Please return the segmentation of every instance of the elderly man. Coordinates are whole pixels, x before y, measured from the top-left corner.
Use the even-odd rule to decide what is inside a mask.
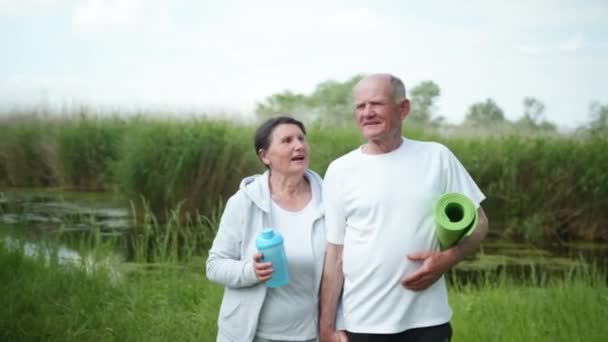
[[[321,335],[323,341],[449,341],[452,334],[450,323],[452,313],[448,303],[446,286],[443,274],[467,256],[475,252],[487,232],[488,221],[483,210],[479,205],[485,197],[457,158],[444,146],[438,143],[415,141],[402,137],[402,124],[409,112],[410,104],[402,81],[392,75],[377,74],[364,77],[353,90],[357,126],[368,143],[332,162],[326,173],[323,191],[328,242],[321,293]],[[479,220],[474,232],[455,246],[443,251],[439,251],[434,229],[433,207],[437,199],[446,192],[458,192],[466,195],[477,205]],[[337,304],[341,295],[346,331],[335,331],[334,322]]]

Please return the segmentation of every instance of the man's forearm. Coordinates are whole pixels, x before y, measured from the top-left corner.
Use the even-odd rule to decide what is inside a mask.
[[[475,229],[472,234],[461,242],[452,247],[445,251],[451,254],[454,261],[454,265],[458,263],[468,256],[469,256],[475,253],[487,234],[488,230],[488,220],[483,209],[480,207],[478,210],[478,223]]]
[[[320,312],[320,329],[322,334],[333,333],[335,329],[336,314],[344,280],[342,268],[342,255],[343,245],[327,244],[321,288],[320,301],[321,299]]]

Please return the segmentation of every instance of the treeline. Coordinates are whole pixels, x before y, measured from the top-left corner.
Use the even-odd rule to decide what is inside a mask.
[[[410,114],[407,120],[408,124],[412,124],[424,127],[460,129],[478,128],[505,131],[514,130],[532,132],[556,132],[558,126],[546,119],[545,113],[546,109],[545,104],[540,100],[531,96],[522,98],[522,115],[513,122],[507,119],[503,110],[492,98],[488,98],[483,101],[471,104],[467,110],[464,121],[458,125],[448,125],[443,117],[436,114],[436,104],[441,94],[441,89],[435,82],[428,80],[415,85],[406,91],[412,104]],[[313,92],[308,95],[294,92],[287,90],[270,96],[256,106],[256,114],[260,119],[279,113],[294,113],[307,122],[327,126],[350,124],[352,120],[353,107],[352,102],[352,87],[364,76],[358,75],[344,82],[330,80],[318,84]],[[598,102],[592,102],[588,109],[589,122],[577,129],[581,132],[588,132],[594,134],[608,134],[608,105],[603,105]]]
[[[169,209],[179,208],[180,213],[209,214],[235,192],[242,177],[265,170],[255,155],[252,139],[255,126],[210,119],[171,120],[121,117],[94,117],[83,113],[72,118],[28,117],[20,116],[0,120],[0,187],[57,187],[65,189],[116,191],[137,205],[143,205],[161,219]],[[484,206],[492,222],[492,231],[511,238],[534,240],[541,238],[608,240],[608,139],[601,135],[585,134],[567,136],[514,134],[481,137],[443,136],[431,130],[414,129],[407,125],[404,135],[414,139],[440,141],[453,150],[488,196]],[[311,168],[323,175],[330,161],[363,143],[355,126],[328,129],[319,125],[309,125],[308,137],[312,148]]]

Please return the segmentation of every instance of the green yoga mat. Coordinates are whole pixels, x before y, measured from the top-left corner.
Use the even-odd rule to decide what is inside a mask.
[[[440,246],[441,250],[447,249],[460,241],[463,237],[468,236],[472,233],[477,225],[478,219],[477,210],[473,201],[464,195],[459,193],[446,193],[440,197],[435,206],[435,217],[436,233]]]

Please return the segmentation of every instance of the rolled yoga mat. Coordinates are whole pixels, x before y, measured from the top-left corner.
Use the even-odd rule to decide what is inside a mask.
[[[446,249],[456,244],[463,238],[470,235],[474,230],[477,224],[478,220],[477,210],[475,204],[465,195],[458,193],[446,193],[440,197],[435,206],[435,215],[436,235],[440,245],[441,250]]]

